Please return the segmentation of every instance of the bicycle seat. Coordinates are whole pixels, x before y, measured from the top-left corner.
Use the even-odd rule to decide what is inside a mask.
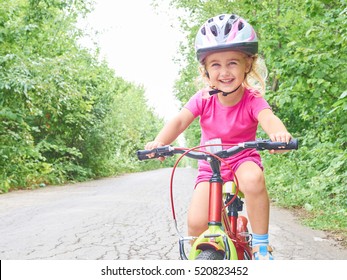
[[[228,181],[224,183],[223,188],[223,193],[235,194],[236,192],[236,185],[234,181]],[[244,195],[239,189],[238,193],[238,197],[243,198],[244,198]]]

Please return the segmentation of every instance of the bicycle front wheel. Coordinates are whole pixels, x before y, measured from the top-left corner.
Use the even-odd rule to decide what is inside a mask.
[[[211,249],[209,249],[202,251],[196,258],[196,260],[222,260],[224,259],[223,255],[215,250]]]

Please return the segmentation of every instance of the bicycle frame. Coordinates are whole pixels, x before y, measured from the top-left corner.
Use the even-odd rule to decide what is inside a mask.
[[[190,251],[188,259],[186,253],[185,255],[183,241],[184,242],[193,238],[181,238],[179,242],[180,244],[180,253],[181,259],[187,259],[193,260],[197,258],[201,251],[211,249],[222,254],[224,259],[233,260],[244,259],[245,255],[245,251],[248,256],[251,256],[250,242],[244,237],[240,237],[238,233],[244,233],[248,232],[247,227],[248,219],[243,216],[238,217],[238,213],[242,208],[243,203],[240,196],[236,196],[236,194],[229,194],[226,203],[231,202],[228,208],[229,216],[223,204],[223,181],[220,174],[220,161],[212,157],[209,160],[213,173],[210,180],[209,187],[209,202],[208,225],[208,229],[199,236],[195,241]]]

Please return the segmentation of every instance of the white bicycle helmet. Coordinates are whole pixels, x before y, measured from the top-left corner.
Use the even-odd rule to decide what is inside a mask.
[[[200,27],[195,40],[195,47],[197,58],[202,64],[207,55],[216,51],[225,50],[234,50],[243,52],[249,55],[255,55],[258,51],[258,43],[257,36],[252,26],[244,19],[234,14],[222,14],[209,19]]]

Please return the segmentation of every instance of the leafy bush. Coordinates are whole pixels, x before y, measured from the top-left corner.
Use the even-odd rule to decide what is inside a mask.
[[[311,225],[320,224],[320,228],[329,229],[347,228],[347,193],[344,182],[347,174],[345,167],[347,160],[347,154],[345,150],[338,149],[330,143],[322,143],[313,147],[301,146],[300,150],[283,155],[265,155],[265,166],[268,189],[271,197],[277,204],[286,207],[301,208],[310,213],[309,218],[314,217],[314,221],[309,222]]]

